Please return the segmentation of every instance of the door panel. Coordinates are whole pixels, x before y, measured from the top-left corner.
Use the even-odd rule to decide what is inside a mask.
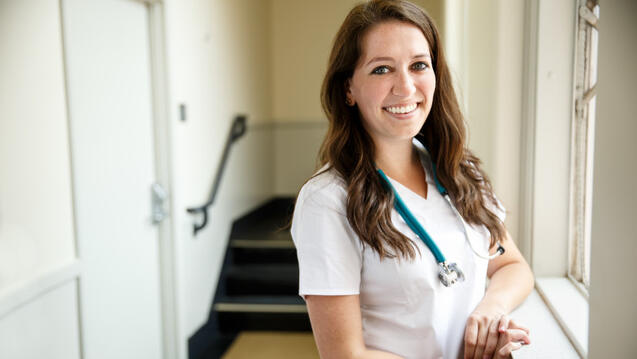
[[[157,228],[151,224],[151,185],[155,179],[148,15],[147,7],[141,2],[119,0],[99,1],[63,0],[63,15],[74,176],[78,243],[79,254],[82,264],[80,296],[84,353],[87,359],[110,358],[161,358],[160,289]]]

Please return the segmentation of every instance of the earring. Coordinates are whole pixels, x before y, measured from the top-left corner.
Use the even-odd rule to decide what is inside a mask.
[[[351,98],[347,97],[346,96],[346,101],[345,101],[348,106],[354,106],[355,103],[354,102]]]

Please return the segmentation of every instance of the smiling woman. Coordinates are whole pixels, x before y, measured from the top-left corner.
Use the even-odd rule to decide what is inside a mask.
[[[299,293],[306,301],[320,355],[325,358],[505,358],[523,343],[529,344],[528,330],[510,321],[506,315],[530,293],[534,280],[529,268],[503,226],[504,213],[477,158],[467,149],[464,122],[454,92],[437,31],[431,19],[422,9],[406,1],[380,0],[366,2],[352,9],[336,36],[322,90],[323,108],[329,120],[329,128],[320,153],[322,167],[303,187],[298,197],[292,225],[292,234],[297,250],[300,272]],[[485,294],[486,277],[492,279]]]
[[[435,75],[431,66],[428,43],[423,34],[417,26],[397,21],[388,21],[372,27],[364,37],[362,44],[363,52],[360,57],[357,69],[349,82],[349,89],[347,94],[348,104],[356,104],[361,114],[363,126],[374,140],[374,145],[379,153],[387,153],[392,145],[400,143],[411,147],[410,142],[404,140],[413,138],[422,127],[431,108],[435,86]]]

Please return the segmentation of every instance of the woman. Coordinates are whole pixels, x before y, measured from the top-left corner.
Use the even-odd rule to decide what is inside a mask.
[[[337,33],[321,93],[323,108],[331,124],[319,154],[323,168],[305,184],[299,194],[292,223],[292,234],[297,250],[300,272],[299,293],[306,301],[316,341],[322,358],[505,358],[523,342],[529,344],[528,329],[518,326],[505,316],[530,293],[534,282],[531,271],[503,226],[504,213],[477,158],[466,148],[464,121],[456,99],[436,28],[426,13],[413,4],[398,0],[369,1],[353,8]],[[491,279],[485,294],[486,277]],[[490,261],[487,256],[501,254]],[[448,204],[444,196],[447,191],[450,199]]]

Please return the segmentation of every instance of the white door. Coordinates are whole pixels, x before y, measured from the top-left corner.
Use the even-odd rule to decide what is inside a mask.
[[[85,359],[114,358],[157,359],[162,357],[161,303],[158,232],[151,220],[151,186],[155,179],[152,91],[148,9],[142,2],[126,0],[63,0],[63,25],[70,123],[75,206],[79,257],[81,262],[80,293],[82,345]]]

